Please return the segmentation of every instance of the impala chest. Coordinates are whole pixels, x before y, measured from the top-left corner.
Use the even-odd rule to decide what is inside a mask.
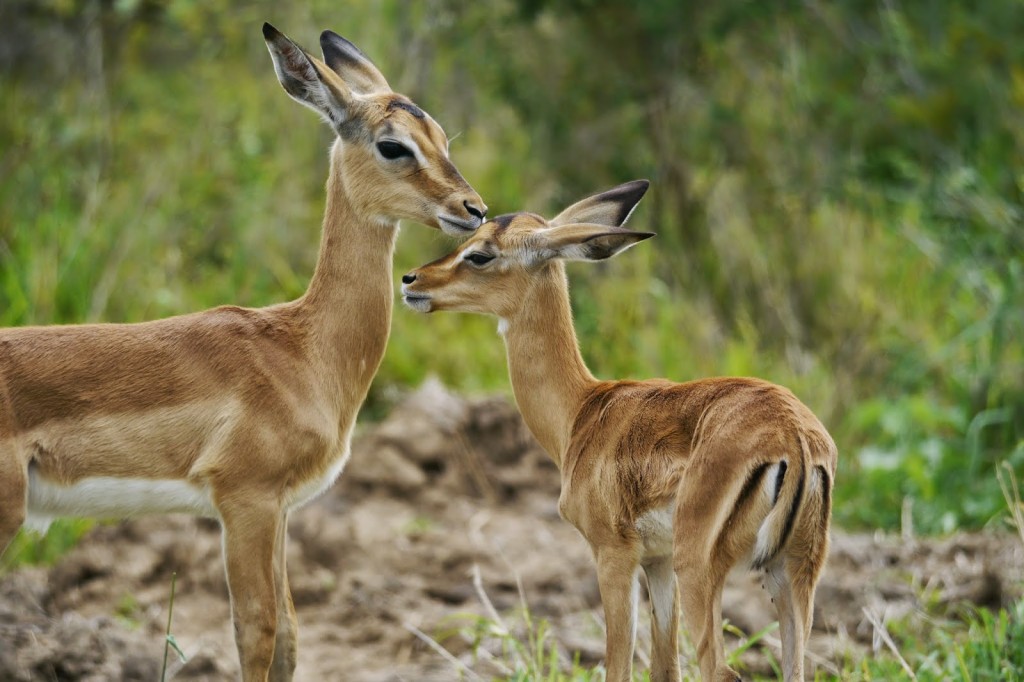
[[[337,480],[344,468],[351,454],[349,438],[346,438],[333,456],[328,459],[325,463],[308,478],[292,486],[287,493],[286,506],[291,509],[301,506],[322,494]]]
[[[635,528],[641,540],[643,549],[643,559],[648,559],[671,556],[674,539],[673,528],[674,505],[669,505],[651,510],[637,518]]]

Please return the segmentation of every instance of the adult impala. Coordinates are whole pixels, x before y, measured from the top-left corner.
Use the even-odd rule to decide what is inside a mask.
[[[501,216],[488,223],[457,251],[402,277],[404,301],[418,311],[455,310],[498,315],[515,396],[527,425],[561,470],[560,514],[580,531],[594,552],[607,628],[607,679],[611,682],[631,681],[639,568],[645,572],[652,604],[652,681],[678,681],[677,626],[681,590],[683,611],[704,680],[738,680],[725,662],[720,601],[726,573],[739,562],[761,570],[779,611],[785,680],[803,679],[803,650],[810,629],[814,591],[827,552],[831,491],[837,455],[832,439],[810,410],[785,388],[752,378],[715,378],[679,384],[666,381],[597,381],[584,365],[575,336],[563,260],[603,260],[652,235],[620,228],[648,188],[647,181],[634,181],[576,203],[550,221],[529,213]]]
[[[285,547],[287,512],[327,489],[345,466],[353,423],[386,347],[392,308],[392,255],[399,219],[409,219],[458,235],[469,234],[481,224],[487,208],[449,160],[447,139],[440,126],[406,97],[392,92],[381,72],[351,43],[328,30],[321,35],[321,62],[268,24],[262,29],[280,82],[291,97],[319,113],[335,131],[319,260],[307,292],[298,300],[261,309],[228,307],[142,324],[20,328],[0,330],[0,552],[24,522],[43,526],[57,516],[121,516],[145,512],[188,512],[216,517],[222,522],[226,568],[243,680],[291,680],[296,661],[296,619],[286,576]]]

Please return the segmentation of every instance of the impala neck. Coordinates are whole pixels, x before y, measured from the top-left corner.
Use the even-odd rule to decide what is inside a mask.
[[[568,444],[574,420],[585,395],[596,381],[586,366],[580,353],[574,329],[568,290],[568,283],[562,263],[556,261],[547,264],[535,277],[517,313],[502,321],[512,384],[517,403],[530,430],[560,468],[563,455]]]
[[[343,431],[350,426],[367,393],[384,353],[390,329],[393,299],[392,280],[392,259],[398,227],[396,221],[384,221],[357,212],[352,205],[342,172],[344,149],[339,140],[332,149],[322,236],[317,264],[306,294],[298,301],[310,329],[314,353],[321,359],[328,388],[338,402],[340,427]]]

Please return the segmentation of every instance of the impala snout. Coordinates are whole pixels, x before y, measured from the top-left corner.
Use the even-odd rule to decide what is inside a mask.
[[[416,291],[415,286],[418,277],[415,270],[402,276],[401,280],[402,284],[401,290],[404,303],[409,307],[418,312],[427,313],[432,311],[432,306],[431,297],[424,292]]]
[[[463,204],[463,205],[467,212],[474,217],[480,220],[481,224],[485,220],[486,214],[488,210],[487,206],[480,201],[479,203],[472,203],[466,199]]]
[[[438,214],[437,218],[439,226],[446,234],[458,237],[468,236],[474,232],[483,224],[488,208],[477,193],[473,192],[468,195],[456,201],[445,211]]]

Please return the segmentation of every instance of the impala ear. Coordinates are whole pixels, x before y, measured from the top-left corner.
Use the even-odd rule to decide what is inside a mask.
[[[564,225],[572,223],[590,223],[613,227],[620,227],[625,223],[649,187],[649,180],[634,180],[582,200],[570,206],[548,223],[553,226]]]
[[[356,104],[351,89],[322,62],[304,51],[301,47],[268,23],[264,23],[263,32],[278,79],[285,90],[293,99],[317,112],[337,131],[351,116]]]
[[[361,95],[393,92],[383,75],[366,55],[350,41],[328,29],[320,35],[320,43],[325,63],[357,94]]]
[[[656,235],[650,232],[638,232],[618,227],[609,227],[599,224],[570,224],[556,226],[536,233],[536,245],[530,252],[540,260],[547,260],[553,258],[560,258],[568,260],[597,261],[608,259],[634,245]]]

